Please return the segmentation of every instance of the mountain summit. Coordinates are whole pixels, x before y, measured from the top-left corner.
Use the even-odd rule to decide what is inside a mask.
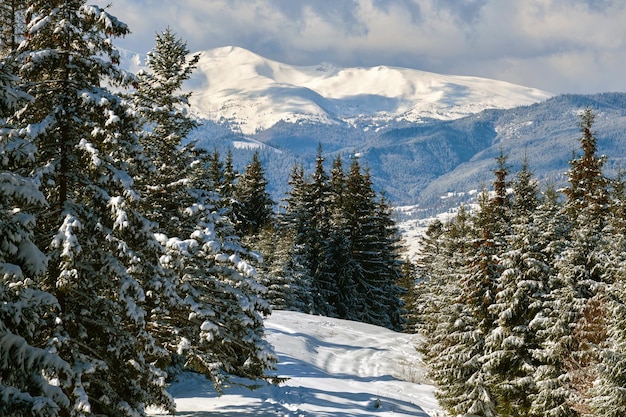
[[[328,124],[361,122],[374,126],[393,120],[420,121],[426,119],[450,120],[477,113],[485,109],[508,108],[535,103],[551,97],[551,93],[505,82],[476,77],[443,75],[411,69],[383,66],[372,67],[342,68],[326,63],[313,66],[294,66],[270,60],[239,47],[223,47],[201,52],[197,70],[185,87],[194,92],[190,101],[192,110],[198,118],[214,121],[226,121],[241,134],[249,135],[270,128],[280,121],[291,123],[308,122]]]

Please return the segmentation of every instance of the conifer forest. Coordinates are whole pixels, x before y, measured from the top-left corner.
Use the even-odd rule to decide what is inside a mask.
[[[580,156],[571,159],[566,188],[540,187],[527,162],[517,174],[510,173],[504,153],[496,159],[492,187],[485,187],[476,206],[463,206],[450,221],[433,221],[424,236],[416,260],[404,259],[402,239],[394,220],[392,203],[376,191],[367,168],[355,156],[325,160],[321,144],[313,171],[294,165],[284,200],[272,201],[258,153],[240,173],[234,166],[232,150],[225,154],[199,147],[188,136],[199,124],[188,114],[188,94],[181,91],[199,60],[170,29],[157,33],[144,70],[134,74],[123,70],[113,41],[131,30],[104,9],[80,0],[17,0],[0,2],[0,415],[17,417],[144,416],[149,405],[175,412],[175,404],[166,387],[183,370],[206,375],[219,393],[233,376],[278,383],[271,371],[279,360],[264,336],[264,319],[275,308],[363,322],[423,336],[420,347],[442,408],[452,415],[537,417],[624,416],[626,412],[626,187],[622,178],[607,179],[602,170],[605,158],[597,154],[591,109],[580,115]]]

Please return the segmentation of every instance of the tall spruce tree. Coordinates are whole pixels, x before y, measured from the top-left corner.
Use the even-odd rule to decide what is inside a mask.
[[[146,182],[145,204],[150,220],[157,222],[160,229],[168,234],[174,233],[180,226],[180,208],[190,203],[186,190],[188,179],[185,175],[194,161],[193,144],[186,144],[182,142],[198,124],[189,117],[186,110],[190,93],[180,93],[183,82],[189,78],[199,58],[198,54],[187,60],[189,52],[185,43],[168,28],[162,33],[157,33],[154,48],[148,52],[146,61],[147,69],[138,73],[135,80],[136,90],[132,96],[133,103],[142,118],[143,129],[140,140],[146,154],[153,166],[153,175],[142,180]]]
[[[400,275],[398,236],[387,205],[383,202],[378,202],[368,173],[363,173],[357,158],[353,158],[346,181],[346,193],[344,215],[348,220],[351,253],[356,267],[353,274],[354,290],[359,296],[357,315],[358,320],[394,329],[401,329],[401,310],[400,289],[397,285]]]
[[[196,125],[185,111],[188,95],[179,93],[182,84],[190,75],[198,57],[187,60],[188,51],[185,44],[168,29],[156,38],[155,48],[149,55],[148,65],[149,71],[138,75],[137,90],[133,97],[135,105],[142,116],[146,131],[140,138],[153,165],[154,174],[143,180],[150,219],[158,223],[158,238],[164,254],[157,259],[165,278],[160,287],[150,288],[151,325],[158,342],[175,358],[182,358],[184,365],[211,378],[219,391],[231,374],[262,379],[276,360],[269,345],[263,340],[263,315],[269,314],[269,307],[261,295],[265,289],[256,282],[256,272],[251,265],[255,257],[240,244],[232,223],[223,213],[223,202],[216,187],[214,173],[206,169],[212,163],[211,156],[190,143],[183,143],[187,135]]]
[[[626,380],[623,370],[626,365],[626,282],[626,233],[626,185],[623,178],[623,172],[613,181],[612,204],[612,214],[609,224],[603,232],[610,236],[607,249],[607,267],[606,272],[610,277],[610,282],[604,299],[605,305],[606,341],[597,346],[599,362],[597,372],[597,376],[589,396],[588,406],[594,414],[611,417],[617,417],[626,413]]]
[[[439,388],[435,394],[444,409],[457,413],[465,412],[463,399],[466,395],[466,382],[473,373],[476,367],[475,353],[467,348],[468,344],[465,335],[472,337],[472,329],[475,324],[471,317],[465,321],[459,319],[465,310],[460,282],[469,272],[470,265],[468,260],[474,250],[475,230],[472,224],[472,215],[462,206],[454,219],[447,223],[441,234],[434,234],[441,243],[425,246],[420,256],[420,307],[419,312],[423,317],[418,328],[425,335],[424,342],[420,344],[419,348],[430,367],[429,373]],[[437,247],[442,250],[433,251]]]
[[[532,324],[539,312],[547,290],[551,259],[545,253],[543,243],[538,237],[546,231],[534,220],[534,212],[537,207],[538,188],[525,162],[522,169],[517,175],[513,186],[514,200],[511,224],[511,233],[506,237],[508,249],[503,252],[500,258],[503,270],[498,280],[496,298],[488,310],[496,316],[494,326],[485,341],[485,368],[490,374],[489,384],[497,400],[497,408],[500,415],[531,416],[531,405],[535,387],[533,377],[539,363],[532,353],[540,346]]]
[[[304,207],[308,223],[305,227],[305,232],[302,236],[308,252],[308,267],[313,277],[312,284],[314,311],[318,314],[330,316],[336,316],[336,308],[328,301],[337,296],[338,292],[335,279],[335,271],[327,264],[330,242],[331,194],[330,179],[324,166],[324,159],[321,144],[317,153],[315,168],[311,180],[305,184],[304,201]]]
[[[329,210],[330,220],[328,224],[329,229],[328,243],[326,247],[324,262],[324,269],[333,280],[337,290],[327,301],[333,306],[338,317],[346,319],[359,320],[360,312],[363,308],[363,297],[355,283],[355,276],[358,266],[352,252],[352,230],[346,209],[348,197],[346,183],[346,175],[343,169],[343,164],[340,154],[333,161],[330,180],[330,187]]]
[[[553,292],[556,301],[562,304],[559,315],[569,317],[567,328],[563,328],[561,337],[565,337],[568,344],[565,351],[565,367],[562,379],[569,383],[564,388],[568,391],[564,407],[571,413],[581,414],[585,412],[588,390],[595,378],[595,370],[597,359],[594,345],[598,344],[605,333],[605,324],[592,318],[602,316],[604,294],[610,279],[606,272],[606,245],[604,231],[607,224],[607,215],[610,211],[609,206],[608,182],[602,171],[605,158],[597,156],[597,140],[592,130],[595,116],[588,107],[580,116],[580,130],[582,135],[579,140],[583,154],[578,158],[571,161],[568,176],[569,186],[563,191],[567,199],[563,207],[572,225],[566,244],[555,263],[562,286]],[[548,338],[547,343],[556,341]]]
[[[285,207],[279,214],[277,220],[277,227],[281,234],[291,237],[291,242],[289,250],[293,260],[296,264],[299,271],[300,279],[303,283],[304,288],[308,289],[308,294],[299,297],[306,306],[305,312],[310,312],[315,313],[314,295],[313,288],[313,275],[311,271],[311,261],[309,257],[310,253],[308,249],[310,225],[307,198],[307,184],[304,173],[304,169],[300,166],[294,165],[289,181],[291,188],[285,200]]]
[[[158,351],[146,327],[146,313],[142,306],[145,294],[141,284],[140,248],[152,238],[145,228],[145,219],[138,210],[138,194],[133,186],[133,177],[140,175],[144,158],[136,133],[139,126],[125,100],[105,86],[116,84],[122,77],[116,66],[119,56],[110,39],[128,34],[128,27],[97,6],[88,6],[82,1],[35,1],[29,2],[27,31],[28,39],[20,51],[18,66],[24,90],[33,97],[16,114],[14,123],[27,128],[25,132],[38,148],[36,173],[50,208],[37,219],[35,237],[48,257],[48,268],[42,287],[56,297],[60,310],[47,348],[52,349],[70,365],[70,370],[59,374],[58,386],[70,398],[58,415],[92,415],[131,416],[144,415],[146,405],[154,404],[173,409],[173,402],[164,390],[163,375],[148,359]]]
[[[52,350],[45,348],[52,336],[50,330],[54,328],[59,306],[56,298],[49,292],[44,290],[42,283],[47,267],[47,259],[34,242],[34,230],[37,212],[45,210],[46,202],[35,181],[30,177],[36,150],[32,143],[20,136],[20,131],[7,120],[8,112],[19,104],[19,100],[27,98],[24,94],[14,88],[18,80],[10,73],[5,65],[0,64],[0,107],[7,112],[0,115],[0,199],[0,306],[0,399],[0,414],[8,416],[56,416],[61,409],[69,406],[68,396],[61,388],[53,384],[52,380],[70,371],[70,365]]]

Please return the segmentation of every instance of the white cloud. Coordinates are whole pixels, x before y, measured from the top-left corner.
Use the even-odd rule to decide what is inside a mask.
[[[155,32],[169,26],[188,42],[190,49],[198,50],[230,45],[241,46],[267,57],[292,64],[311,65],[327,60],[341,66],[395,65],[451,74],[484,76],[541,88],[554,92],[626,91],[626,77],[622,76],[626,55],[626,4],[621,0],[529,0],[512,2],[497,0],[239,0],[123,0],[114,0],[112,12],[128,24],[134,33],[117,44],[143,53],[152,47]]]

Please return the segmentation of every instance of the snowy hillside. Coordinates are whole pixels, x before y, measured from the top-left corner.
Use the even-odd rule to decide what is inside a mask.
[[[552,95],[546,92],[509,83],[475,77],[441,75],[416,70],[383,66],[367,68],[341,68],[325,63],[315,66],[293,66],[270,60],[238,47],[224,47],[201,52],[197,71],[186,87],[193,91],[191,99],[192,109],[199,118],[215,121],[225,120],[245,135],[269,128],[280,121],[293,122],[303,121],[329,123],[357,121],[364,118],[383,121],[397,119],[416,121],[426,118],[455,119],[490,108],[508,108],[543,101]]]
[[[415,349],[419,336],[399,333],[371,325],[287,311],[275,311],[266,322],[267,338],[273,345],[280,359],[276,375],[290,379],[279,386],[265,386],[253,391],[236,386],[228,389],[220,398],[215,395],[209,382],[194,374],[183,374],[169,391],[175,397],[178,411],[176,415],[181,417],[290,416],[306,417],[313,416],[419,416],[438,416],[439,408],[433,394],[433,387],[424,380],[424,371],[420,356]],[[162,415],[154,410],[153,415]]]

